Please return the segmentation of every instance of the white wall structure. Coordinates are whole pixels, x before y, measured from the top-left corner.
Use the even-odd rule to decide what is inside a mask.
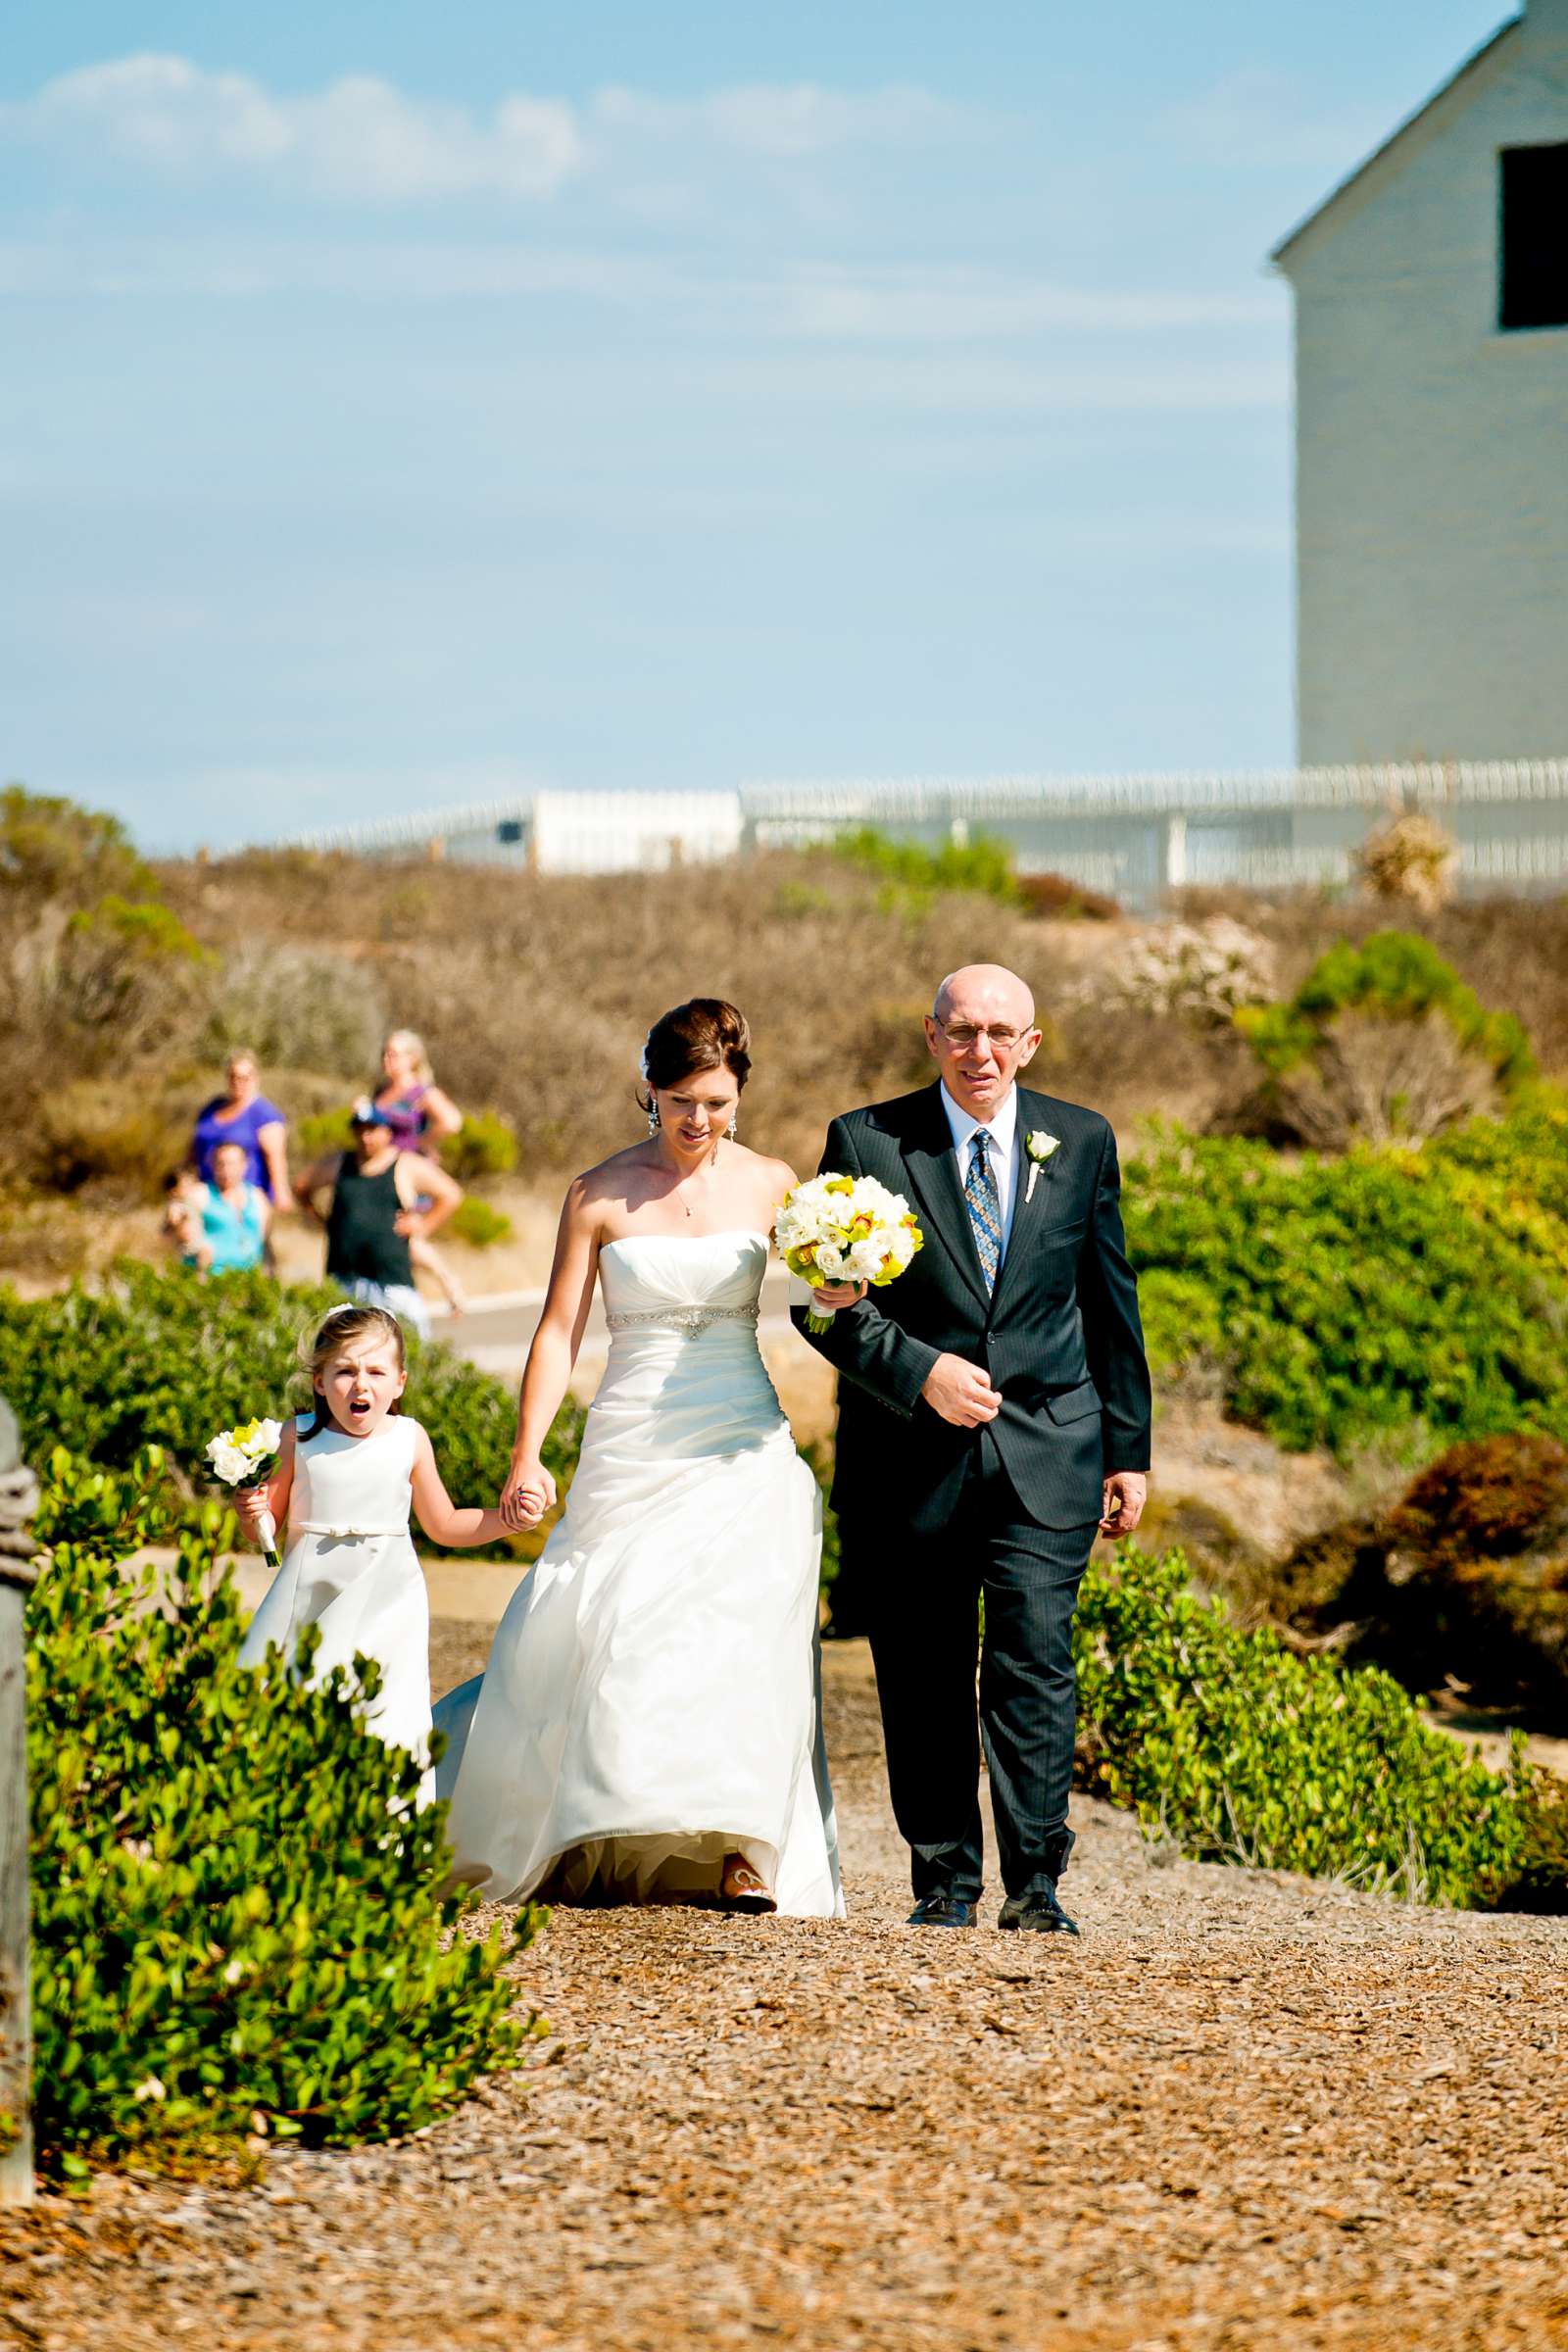
[[[756,782],[737,792],[546,792],[316,832],[286,846],[319,853],[471,863],[514,862],[546,872],[656,870],[752,852],[813,847],[865,826],[934,846],[989,834],[1008,842],[1021,872],[1054,872],[1145,910],[1182,885],[1240,886],[1268,891],[1342,886],[1353,878],[1356,848],[1392,811],[1418,806],[1438,817],[1457,843],[1459,885],[1470,893],[1562,890],[1568,885],[1568,761],[1557,760],[1352,765],[1279,770]]]
[[[1505,25],[1275,252],[1297,297],[1298,755],[1303,762],[1524,758],[1568,754],[1568,0],[1529,0],[1525,14]],[[1513,321],[1503,301],[1504,268],[1511,271]]]
[[[450,859],[462,863],[516,862],[547,872],[650,871],[735,856],[743,844],[740,796],[722,791],[662,792],[539,790],[499,799],[316,831],[293,838],[287,846],[327,853]]]

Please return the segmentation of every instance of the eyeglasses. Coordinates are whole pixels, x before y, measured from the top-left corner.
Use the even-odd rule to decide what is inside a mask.
[[[974,1025],[966,1023],[946,1024],[937,1020],[935,1024],[953,1047],[960,1051],[968,1049],[981,1039],[987,1039],[995,1052],[1000,1054],[1005,1054],[1018,1046],[1029,1032],[1022,1032],[1008,1025]]]

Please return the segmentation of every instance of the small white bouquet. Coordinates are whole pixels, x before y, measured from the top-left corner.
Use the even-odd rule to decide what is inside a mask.
[[[217,1434],[207,1445],[206,1457],[216,1480],[240,1491],[264,1485],[278,1467],[282,1425],[276,1420],[252,1420]],[[257,1530],[267,1562],[274,1569],[279,1566],[275,1525],[270,1513],[264,1513]]]
[[[906,1270],[923,1244],[923,1235],[906,1200],[866,1176],[820,1175],[798,1186],[779,1206],[774,1245],[791,1274],[814,1287],[863,1283],[883,1288]],[[807,1315],[808,1329],[819,1335],[831,1329],[832,1317],[813,1310]]]

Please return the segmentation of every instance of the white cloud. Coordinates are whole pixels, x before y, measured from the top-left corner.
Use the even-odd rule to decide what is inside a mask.
[[[28,101],[0,107],[0,140],[25,141],[66,156],[106,158],[177,180],[249,175],[297,192],[348,201],[394,203],[461,196],[547,197],[591,166],[612,163],[617,148],[641,143],[688,151],[700,145],[770,162],[789,162],[855,145],[901,143],[928,137],[959,114],[923,91],[899,85],[858,95],[808,84],[741,86],[676,102],[622,88],[602,89],[584,110],[567,101],[518,92],[503,95],[488,113],[412,96],[376,74],[350,74],[316,92],[285,96],[245,74],[209,71],[178,55],[143,53],[89,66],[53,78]]]
[[[576,111],[563,101],[508,94],[486,119],[461,107],[413,99],[377,75],[348,75],[315,94],[281,97],[245,74],[208,72],[177,56],[143,54],[81,69],[51,80],[28,102],[0,110],[0,128],[49,147],[104,155],[179,178],[252,173],[307,193],[356,201],[388,202],[460,195],[548,196],[584,166],[586,151]]]
[[[958,119],[958,111],[918,89],[899,84],[859,95],[805,84],[740,86],[692,101],[671,101],[621,87],[607,87],[595,95],[594,121],[609,133],[627,132],[682,142],[704,139],[743,152],[778,160],[802,158],[853,144],[895,144],[927,137]]]

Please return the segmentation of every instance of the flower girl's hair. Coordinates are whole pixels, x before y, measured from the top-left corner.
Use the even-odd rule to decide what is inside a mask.
[[[333,1424],[329,1405],[315,1384],[345,1349],[356,1341],[373,1333],[385,1339],[395,1356],[400,1371],[406,1369],[406,1349],[403,1330],[396,1316],[381,1307],[346,1301],[330,1309],[314,1335],[305,1334],[300,1350],[302,1366],[310,1375],[314,1415],[311,1425],[300,1434],[300,1443],[308,1442]],[[390,1415],[401,1412],[401,1398],[394,1398],[388,1409]]]

